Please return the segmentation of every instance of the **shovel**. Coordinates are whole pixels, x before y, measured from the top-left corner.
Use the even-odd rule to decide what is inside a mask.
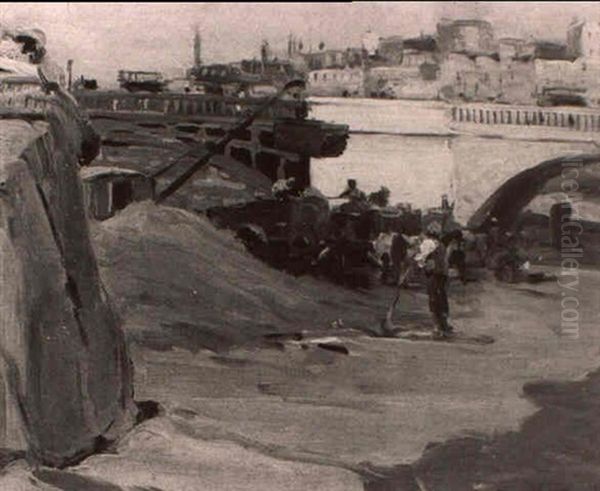
[[[401,275],[398,280],[397,285],[396,295],[387,311],[386,316],[381,325],[383,334],[391,334],[397,329],[393,323],[392,318],[397,304],[400,298],[401,291],[403,283],[411,272],[413,268],[413,264],[410,264]]]

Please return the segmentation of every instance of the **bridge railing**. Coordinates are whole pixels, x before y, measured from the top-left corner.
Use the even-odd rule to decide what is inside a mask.
[[[214,95],[192,94],[138,94],[114,92],[85,92],[81,91],[74,94],[79,103],[86,109],[92,111],[131,112],[152,112],[173,115],[202,116],[231,117],[239,117],[249,110],[253,110],[263,103],[266,99],[252,98],[238,98]],[[264,112],[262,117],[269,119],[277,117],[294,117],[300,103],[296,101],[279,101]]]
[[[471,123],[491,125],[518,125],[563,128],[579,131],[600,132],[600,111],[569,109],[562,108],[558,109],[552,109],[533,107],[506,107],[472,106],[453,106],[451,113],[453,122],[462,123]]]
[[[70,112],[71,110],[62,99],[45,94],[41,91],[39,86],[33,86],[29,92],[24,90],[13,92],[0,92],[0,112],[14,114],[22,112],[22,114],[31,113],[42,115],[59,106],[63,111]]]

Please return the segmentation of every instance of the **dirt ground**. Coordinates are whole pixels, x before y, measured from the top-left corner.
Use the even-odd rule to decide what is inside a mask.
[[[105,284],[123,317],[135,367],[135,394],[138,401],[151,400],[160,403],[159,415],[140,424],[115,447],[62,472],[42,468],[32,472],[21,460],[8,465],[0,482],[1,489],[200,490],[471,490],[580,490],[600,488],[597,408],[600,403],[600,376],[595,373],[600,357],[597,307],[600,273],[586,268],[578,271],[577,295],[580,320],[577,338],[561,333],[561,300],[567,290],[555,281],[534,284],[502,284],[489,277],[463,285],[453,281],[450,293],[452,323],[462,332],[492,336],[494,344],[480,345],[372,337],[395,291],[387,286],[364,292],[349,291],[315,279],[293,278],[272,270],[252,258],[226,232],[217,231],[199,217],[183,211],[141,203],[94,227],[94,240]],[[425,291],[417,287],[402,294],[395,320],[400,325],[426,325],[428,320]],[[556,266],[537,267],[561,275]]]

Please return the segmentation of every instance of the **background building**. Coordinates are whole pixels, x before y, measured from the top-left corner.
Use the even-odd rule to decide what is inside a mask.
[[[346,50],[338,49],[329,49],[307,54],[305,57],[307,65],[309,70],[318,70],[332,68],[344,68],[348,63],[348,56]]]
[[[437,39],[441,53],[460,52],[495,52],[494,34],[492,26],[489,22],[477,19],[455,20],[443,19],[437,26]]]
[[[499,87],[498,102],[521,104],[530,104],[534,103],[536,96],[536,79],[534,59],[534,46],[523,39],[517,38],[503,38],[498,41],[500,71],[499,78]]]
[[[310,71],[307,77],[307,89],[309,94],[315,96],[348,97],[365,97],[365,70],[362,68],[347,68],[328,68]]]
[[[379,44],[379,35],[369,30],[362,36],[361,46],[366,52],[367,56],[373,56],[377,55]]]
[[[433,36],[422,35],[422,36],[415,38],[410,38],[403,41],[403,54],[402,65],[407,66],[420,66],[425,63],[433,64],[437,64],[439,60],[438,51],[438,46],[436,40]]]
[[[403,60],[403,38],[400,36],[395,35],[395,36],[386,37],[379,40],[378,49],[378,56],[387,63],[394,65],[400,65]]]
[[[423,67],[415,66],[406,67],[401,65],[399,66],[380,66],[371,68],[366,75],[366,95],[372,97],[410,99],[437,99],[440,87],[440,83],[436,71],[428,72],[425,77]]]
[[[572,58],[584,58],[589,62],[600,62],[600,22],[595,22],[575,22],[568,28],[567,35],[567,48],[568,55]]]

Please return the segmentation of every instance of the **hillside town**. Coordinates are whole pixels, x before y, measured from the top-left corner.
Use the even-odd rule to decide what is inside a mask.
[[[362,34],[360,46],[331,48],[323,40],[314,45],[290,33],[284,46],[262,39],[257,57],[231,62],[206,63],[203,56],[201,31],[197,29],[193,41],[193,64],[183,75],[169,79],[163,73],[156,71],[145,72],[120,70],[117,79],[121,88],[157,91],[214,93],[224,95],[240,96],[251,86],[253,90],[247,97],[271,92],[293,79],[305,79],[307,86],[307,95],[321,97],[373,98],[415,100],[436,100],[448,102],[478,102],[521,105],[598,107],[600,101],[600,22],[572,20],[561,41],[540,39],[497,36],[491,23],[482,19],[443,19],[437,23],[436,32],[412,37],[396,34],[383,37],[370,30]],[[82,77],[73,80],[73,88],[98,89],[97,82]],[[73,64],[71,59],[66,70],[71,81]]]
[[[261,55],[264,62],[286,64],[305,74],[311,95],[321,96],[372,97],[407,99],[426,99],[457,100],[522,104],[596,106],[600,100],[600,51],[597,47],[600,41],[600,26],[597,22],[573,21],[565,34],[564,42],[508,37],[497,38],[492,24],[482,19],[441,19],[435,33],[411,37],[396,35],[381,37],[370,31],[363,34],[361,46],[335,49],[329,48],[322,42],[315,48],[306,46],[302,40],[290,34],[285,55],[277,57],[271,53],[268,43],[264,43]]]

